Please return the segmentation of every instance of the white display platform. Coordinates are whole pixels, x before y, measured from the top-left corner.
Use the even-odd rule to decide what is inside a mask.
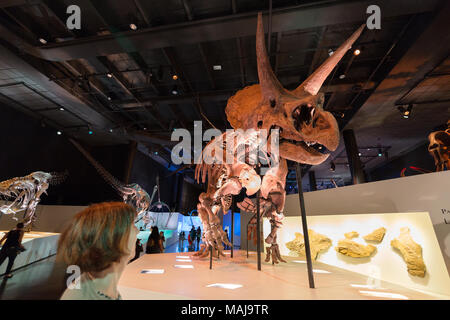
[[[127,266],[119,282],[119,288],[123,299],[143,300],[170,299],[231,300],[244,300],[323,299],[402,299],[450,299],[450,296],[428,294],[383,281],[378,288],[368,286],[366,276],[317,262],[313,263],[316,289],[309,289],[306,264],[298,258],[286,257],[287,263],[276,265],[262,262],[262,271],[257,270],[255,252],[251,252],[248,259],[245,251],[235,251],[235,257],[231,259],[228,252],[226,257],[219,260],[214,258],[212,271],[209,267],[209,258],[200,259],[187,253],[147,254]],[[144,274],[140,273],[144,268],[152,273]],[[183,269],[174,265],[185,266]]]
[[[36,232],[26,232],[23,239],[22,243],[26,250],[18,255],[15,260],[13,267],[13,271],[37,261],[41,260],[50,256],[56,254],[57,248],[57,243],[59,238],[59,234],[55,233],[41,232]],[[0,267],[0,275],[5,273],[8,261],[8,257]],[[9,231],[0,231],[0,238],[3,237],[4,233]]]
[[[361,214],[339,215],[320,215],[307,217],[308,228],[331,239],[333,244],[328,250],[319,254],[317,261],[362,274],[366,276],[398,284],[407,287],[450,296],[450,278],[447,272],[445,262],[437,240],[431,219],[427,212],[411,212],[407,213]],[[408,227],[413,240],[421,245],[423,258],[426,268],[426,273],[424,278],[410,275],[407,271],[407,267],[400,253],[391,247],[391,240],[399,236],[401,227]],[[345,256],[334,249],[340,239],[345,239],[344,233],[358,231],[359,237],[351,240],[364,245],[371,244],[377,248],[371,257],[357,258]],[[303,234],[301,218],[289,216],[284,218],[282,227],[278,234],[278,239],[281,255],[295,255],[285,246],[287,242],[294,240],[296,232]],[[362,237],[381,227],[386,227],[386,233],[381,243],[366,242]],[[270,222],[264,218],[264,239],[268,236],[270,229]]]

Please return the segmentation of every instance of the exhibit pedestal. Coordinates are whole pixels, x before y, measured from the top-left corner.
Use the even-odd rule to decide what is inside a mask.
[[[252,251],[247,259],[245,251],[235,250],[233,259],[230,258],[228,250],[226,257],[214,258],[214,268],[209,271],[209,259],[201,259],[185,253],[149,254],[143,256],[127,266],[119,283],[119,289],[124,299],[190,299],[213,300],[238,300],[333,299],[450,299],[450,296],[428,294],[383,281],[380,282],[377,288],[371,287],[366,276],[317,262],[313,262],[316,289],[309,289],[308,278],[305,261],[298,258],[284,257],[288,262],[275,265],[268,263],[262,262],[262,271],[258,273],[256,263],[256,253]],[[148,273],[140,273],[145,269]]]

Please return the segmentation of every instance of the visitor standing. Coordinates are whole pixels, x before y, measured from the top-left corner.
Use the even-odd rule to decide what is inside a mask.
[[[201,230],[200,225],[197,229],[196,233],[197,249],[199,249],[199,245],[201,238],[201,232],[202,234]]]
[[[11,230],[6,234],[3,237],[0,241],[0,245],[4,240],[5,242],[0,251],[0,264],[1,266],[7,257],[8,259],[8,263],[5,275],[6,278],[11,278],[12,276],[11,271],[15,260],[17,256],[20,252],[25,250],[21,243],[23,238],[24,233],[23,229],[25,224],[21,223],[18,223],[15,229]]]
[[[160,234],[157,226],[154,226],[147,242],[146,251],[147,254],[159,253],[163,252],[163,248],[162,243],[160,236]]]
[[[137,239],[136,242],[135,251],[135,255],[131,261],[130,259],[130,263],[134,261],[140,257],[140,253],[143,252],[143,246],[140,241],[140,239]]]
[[[165,248],[165,244],[166,238],[165,240],[164,232],[162,231],[160,231],[160,237],[162,245],[163,252]]]

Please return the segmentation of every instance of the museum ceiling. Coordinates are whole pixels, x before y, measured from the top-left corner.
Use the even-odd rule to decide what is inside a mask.
[[[268,23],[269,1],[251,0],[173,0],[155,1],[133,0],[66,0],[60,1],[9,0],[0,2],[0,101],[39,119],[42,123],[93,146],[126,143],[131,140],[139,142],[141,150],[165,166],[170,160],[170,136],[175,128],[194,129],[194,120],[202,121],[203,129],[214,127],[223,130],[230,128],[224,112],[228,98],[241,88],[258,82],[255,51],[256,11],[264,11],[266,32],[271,34],[268,46],[273,70],[286,89],[294,88],[303,80],[366,19],[365,11],[371,1],[311,1],[273,0],[272,23]],[[426,141],[429,131],[446,122],[449,113],[450,73],[448,30],[449,5],[445,1],[380,0],[376,3],[382,8],[382,30],[364,32],[355,45],[361,52],[358,56],[348,52],[321,89],[325,95],[325,109],[333,113],[338,121],[340,129],[354,128],[365,168],[373,168],[387,161],[385,153],[395,157]],[[341,185],[350,178],[345,151],[342,146],[323,164],[314,168],[318,181],[327,184],[333,179]],[[74,4],[82,8],[82,29],[70,31],[66,28],[67,6]],[[413,116],[406,120],[401,118],[397,106],[414,103]],[[338,166],[334,172],[329,171],[331,160]],[[383,150],[383,157],[378,157],[379,148]],[[189,175],[192,169],[181,168]],[[288,183],[295,183],[289,174]]]

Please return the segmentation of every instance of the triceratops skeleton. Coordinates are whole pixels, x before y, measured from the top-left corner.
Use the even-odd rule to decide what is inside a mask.
[[[24,212],[23,222],[25,226],[32,224],[36,219],[35,213],[37,205],[39,204],[41,195],[45,193],[50,184],[55,185],[63,181],[67,175],[67,173],[60,174],[58,173],[49,173],[38,171],[23,177],[17,177],[1,182],[0,183],[0,195],[1,195],[8,200],[13,200],[11,202],[0,206],[0,212],[3,214],[13,214],[13,219],[18,220],[16,214],[20,212]]]
[[[447,122],[447,129],[444,131],[437,131],[430,134],[428,138],[430,143],[428,148],[429,152],[434,158],[436,167],[436,171],[444,171],[445,169],[450,170],[450,119]]]
[[[247,196],[251,196],[259,190],[261,195],[260,216],[269,218],[271,225],[271,231],[265,242],[271,246],[267,248],[266,262],[272,258],[273,263],[284,261],[281,257],[277,242],[277,231],[281,225],[285,200],[285,182],[288,171],[286,159],[305,164],[316,165],[326,160],[329,156],[315,149],[321,145],[330,151],[335,151],[339,143],[339,128],[333,115],[323,110],[324,96],[318,92],[325,80],[359,36],[364,28],[364,24],[347,40],[314,72],[298,87],[292,91],[286,90],[277,79],[271,68],[265,45],[262,16],[259,12],[257,25],[256,48],[259,83],[242,89],[229,99],[226,109],[227,118],[234,130],[241,129],[246,132],[251,129],[268,132],[279,131],[279,139],[267,139],[266,146],[278,142],[278,155],[268,150],[258,154],[256,158],[278,158],[275,165],[270,165],[262,180],[256,171],[257,166],[247,154],[255,145],[247,142],[252,137],[247,134],[235,134],[227,132],[211,141],[202,152],[202,162],[196,166],[196,180],[204,182],[208,176],[207,191],[200,195],[197,209],[204,229],[202,241],[206,244],[195,254],[203,257],[208,254],[207,245],[222,254],[224,243],[231,246],[217,216],[218,211],[222,208],[227,213],[232,195],[238,195],[245,187]],[[255,204],[247,198],[237,205],[242,209],[256,214]],[[223,141],[227,140],[227,134],[238,141],[232,144],[233,148],[229,151]],[[227,154],[234,156],[234,161],[230,163],[224,160]],[[245,150],[243,157],[239,150]],[[220,150],[216,152],[209,149]],[[250,222],[255,226],[255,221]]]
[[[78,143],[74,139],[69,139],[75,146],[87,159],[95,168],[105,181],[111,185],[119,194],[123,199],[124,202],[131,205],[137,210],[137,215],[136,222],[143,218],[146,214],[151,202],[150,196],[148,194],[139,184],[133,183],[129,184],[125,184],[120,181],[113,176],[99,163]]]

